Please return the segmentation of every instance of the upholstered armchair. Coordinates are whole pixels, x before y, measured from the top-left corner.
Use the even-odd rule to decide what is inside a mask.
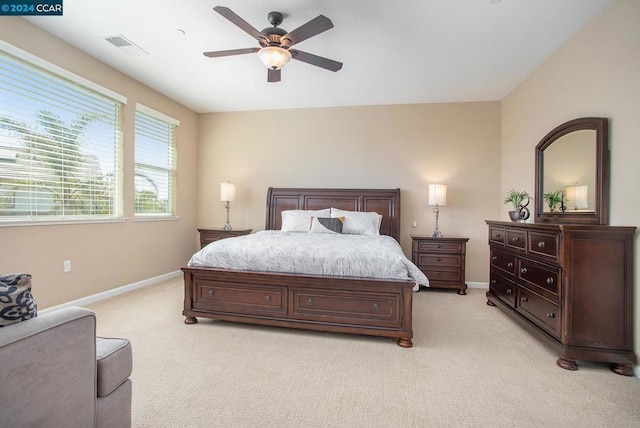
[[[126,339],[96,338],[96,318],[92,311],[77,306],[38,314],[35,317],[10,324],[0,328],[0,359],[2,366],[0,377],[0,427],[57,427],[74,428],[101,427],[118,428],[131,426],[131,403],[132,385],[129,377],[132,370],[132,354],[130,342]]]

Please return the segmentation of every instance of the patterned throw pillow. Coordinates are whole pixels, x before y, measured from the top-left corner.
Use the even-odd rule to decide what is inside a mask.
[[[4,327],[14,323],[26,320],[37,316],[37,305],[31,293],[31,274],[21,273],[23,274],[0,275],[0,327]]]
[[[311,225],[309,233],[342,233],[343,227],[344,217],[334,218],[312,217]]]

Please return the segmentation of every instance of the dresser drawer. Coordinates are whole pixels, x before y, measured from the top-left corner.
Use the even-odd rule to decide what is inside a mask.
[[[518,305],[517,310],[543,329],[559,339],[560,337],[560,306],[523,287],[519,287]]]
[[[531,231],[530,230],[528,238],[528,252],[532,254],[536,254],[550,259],[554,261],[558,261],[559,239],[559,234],[535,232]]]
[[[516,230],[507,228],[505,234],[506,232],[505,241],[505,246],[516,249],[522,250],[526,250],[527,246],[527,235],[526,231],[522,230]]]
[[[453,253],[462,253],[462,243],[454,242],[436,242],[414,241],[414,251],[423,252],[429,252],[440,253],[444,252]]]
[[[548,266],[530,260],[519,258],[518,276],[521,281],[531,288],[532,286],[541,289],[543,295],[548,291],[551,295],[546,297],[557,301],[559,292],[559,284],[561,276],[561,269]]]
[[[427,268],[436,269],[441,266],[456,267],[461,266],[462,255],[442,254],[419,253],[418,256],[417,264],[419,268],[424,269],[422,268],[429,269]]]
[[[365,296],[346,290],[338,295],[334,292],[330,294],[326,294],[321,291],[298,288],[292,288],[293,300],[292,317],[303,320],[327,322],[327,311],[331,311],[332,315],[331,320],[336,323],[345,324],[401,328],[400,303],[401,298],[400,294],[381,293],[377,295],[372,294]]]
[[[490,281],[489,288],[492,294],[510,305],[510,306],[515,307],[516,299],[515,301],[516,293],[516,284],[512,281],[511,281],[492,271],[491,270],[490,277]]]
[[[489,231],[489,241],[492,242],[500,244],[504,244],[505,236],[505,228],[501,227],[490,226]]]
[[[241,285],[235,285],[226,286],[222,284],[211,285],[199,284],[195,278],[196,294],[194,298],[193,308],[197,310],[205,310],[210,312],[252,314],[274,316],[280,314],[284,316],[287,312],[287,288],[276,286],[264,286],[252,285],[245,287]]]
[[[517,257],[513,254],[500,250],[491,247],[490,266],[497,268],[511,275],[515,276],[517,267],[516,262]]]

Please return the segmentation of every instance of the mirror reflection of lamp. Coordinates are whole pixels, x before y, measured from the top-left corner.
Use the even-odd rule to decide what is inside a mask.
[[[440,205],[446,205],[446,185],[438,183],[433,184],[429,184],[429,188],[428,205],[435,205],[433,211],[435,214],[435,229],[432,236],[435,237],[441,237],[443,236],[438,226],[439,208]]]
[[[565,189],[565,194],[566,206],[570,209],[575,210],[584,209],[588,208],[587,195],[588,185],[582,185],[574,184],[576,185],[566,186]]]

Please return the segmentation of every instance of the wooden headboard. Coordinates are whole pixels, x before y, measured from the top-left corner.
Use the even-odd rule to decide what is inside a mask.
[[[301,209],[306,210],[318,210],[333,207],[345,210],[371,212],[377,212],[383,216],[379,234],[388,235],[400,241],[400,189],[341,189],[319,188],[277,188],[269,187],[267,195],[266,223],[265,230],[279,230],[281,226],[281,212],[285,210]]]

